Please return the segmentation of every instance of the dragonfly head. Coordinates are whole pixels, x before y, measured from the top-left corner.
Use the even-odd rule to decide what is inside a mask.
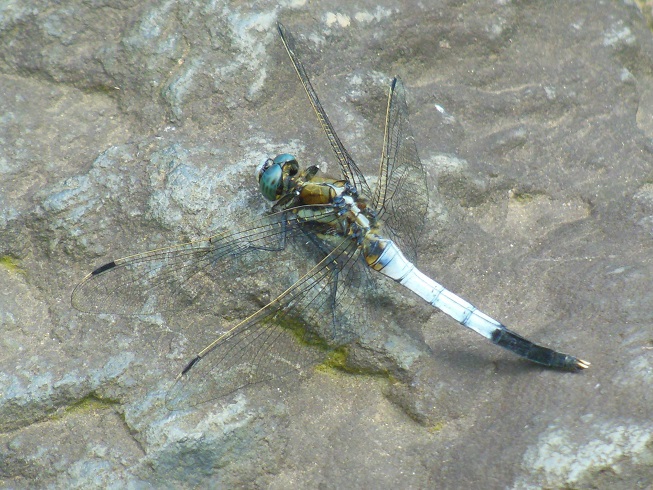
[[[256,174],[260,189],[264,197],[271,201],[276,201],[289,192],[293,184],[292,179],[299,172],[299,164],[293,155],[287,154],[280,154],[273,159],[267,158],[257,167]]]

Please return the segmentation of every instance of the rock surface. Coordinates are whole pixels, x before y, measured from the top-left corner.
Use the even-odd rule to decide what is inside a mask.
[[[653,171],[653,44],[647,23],[635,5],[608,2],[437,2],[408,6],[401,2],[284,2],[278,7],[261,7],[257,2],[31,2],[5,2],[0,14],[0,339],[0,485],[10,488],[200,487],[331,488],[649,488],[653,483]],[[135,318],[82,314],[70,308],[70,291],[87,272],[110,259],[239,226],[240,219],[265,211],[251,174],[262,157],[288,151],[334,175],[338,168],[276,34],[277,19],[293,31],[320,97],[343,141],[365,171],[373,176],[381,145],[385,95],[391,77],[400,74],[408,90],[411,120],[431,191],[429,223],[419,264],[423,271],[523,335],[593,362],[590,370],[577,374],[548,371],[514,358],[388,283],[378,321],[352,350],[349,362],[359,374],[319,369],[308,380],[258,387],[189,411],[169,412],[162,401],[169,384],[193,353],[190,339],[214,334],[200,315]],[[216,298],[217,313],[228,300]],[[223,310],[221,320],[238,321]]]

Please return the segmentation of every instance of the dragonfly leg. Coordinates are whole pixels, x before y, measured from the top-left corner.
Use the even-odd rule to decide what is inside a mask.
[[[287,218],[284,213],[278,225],[282,229],[276,234],[278,238],[278,242],[272,245],[264,245],[260,244],[254,245],[250,245],[250,249],[273,252],[285,250],[286,246],[286,242],[289,230],[291,226],[288,222]]]

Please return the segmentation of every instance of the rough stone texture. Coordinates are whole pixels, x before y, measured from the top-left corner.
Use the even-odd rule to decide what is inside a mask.
[[[653,171],[653,44],[645,19],[631,2],[391,2],[285,2],[275,7],[246,2],[5,1],[0,8],[0,422],[0,482],[8,488],[200,487],[343,488],[650,488],[653,483]],[[579,375],[548,371],[514,358],[389,284],[378,324],[352,351],[350,365],[383,375],[319,371],[303,382],[257,387],[210,406],[169,413],[162,404],[165,390],[192,353],[187,339],[212,333],[191,318],[155,317],[141,319],[86,315],[71,310],[70,291],[86,272],[112,258],[237,226],[240,219],[264,211],[251,175],[261,157],[289,151],[333,173],[337,168],[276,34],[277,19],[294,32],[315,85],[341,137],[365,171],[372,174],[380,152],[385,94],[391,75],[401,75],[408,89],[414,132],[428,173],[432,202],[420,269],[526,336],[593,362],[591,369]]]

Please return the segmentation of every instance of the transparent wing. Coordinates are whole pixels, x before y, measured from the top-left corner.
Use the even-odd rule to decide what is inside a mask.
[[[379,172],[379,178],[372,203],[373,209],[377,210],[378,216],[382,218],[391,237],[395,241],[410,260],[415,260],[420,237],[424,228],[428,204],[428,190],[425,170],[419,158],[414,138],[410,127],[404,86],[399,78],[395,78],[392,83],[388,99],[383,150]]]
[[[201,352],[179,378],[167,397],[168,407],[178,408],[220,398],[242,387],[280,377],[320,362],[329,350],[353,341],[367,324],[367,309],[360,306],[377,300],[361,298],[374,289],[376,279],[362,259],[356,242],[333,234],[328,222],[333,216],[333,209],[325,206],[323,216],[315,215],[316,206],[311,206],[313,215],[320,222],[302,222],[293,212],[283,211],[250,223],[246,230],[224,234],[127,257],[110,262],[90,273],[72,292],[73,306],[81,311],[139,315],[170,311],[177,312],[191,306],[195,312],[202,305],[211,305],[217,302],[216,295],[225,294],[227,288],[235,288],[237,297],[243,295],[243,286],[257,290],[271,282],[274,287],[293,270],[309,270],[264,307],[230,329],[217,325],[207,327],[218,338],[205,347],[207,331],[195,332],[190,340],[191,352]]]
[[[362,316],[365,310],[355,307],[372,277],[360,255],[360,250],[354,241],[340,238],[340,243],[307,273],[275,299],[208,345],[186,366],[167,394],[166,406],[173,410],[218,399],[247,386],[275,379],[290,373],[296,373],[323,360],[331,349],[350,343],[359,335],[367,323]]]
[[[355,186],[361,196],[368,198],[372,196],[371,192],[363,175],[336,134],[325,111],[322,106],[316,93],[307,75],[303,65],[296,54],[296,49],[294,39],[289,31],[280,23],[277,24],[279,34],[299,78],[306,91],[309,100],[339,162],[342,174],[346,180]]]
[[[110,313],[132,315],[142,315],[181,310],[185,308],[215,302],[216,284],[225,285],[225,279],[252,270],[251,256],[261,252],[269,260],[269,252],[278,252],[285,248],[287,239],[297,234],[300,226],[294,213],[286,211],[266,216],[251,223],[242,231],[231,232],[126,257],[112,261],[96,269],[85,277],[72,293],[72,305],[80,311],[94,313]],[[323,219],[325,229],[334,211],[325,206]]]

